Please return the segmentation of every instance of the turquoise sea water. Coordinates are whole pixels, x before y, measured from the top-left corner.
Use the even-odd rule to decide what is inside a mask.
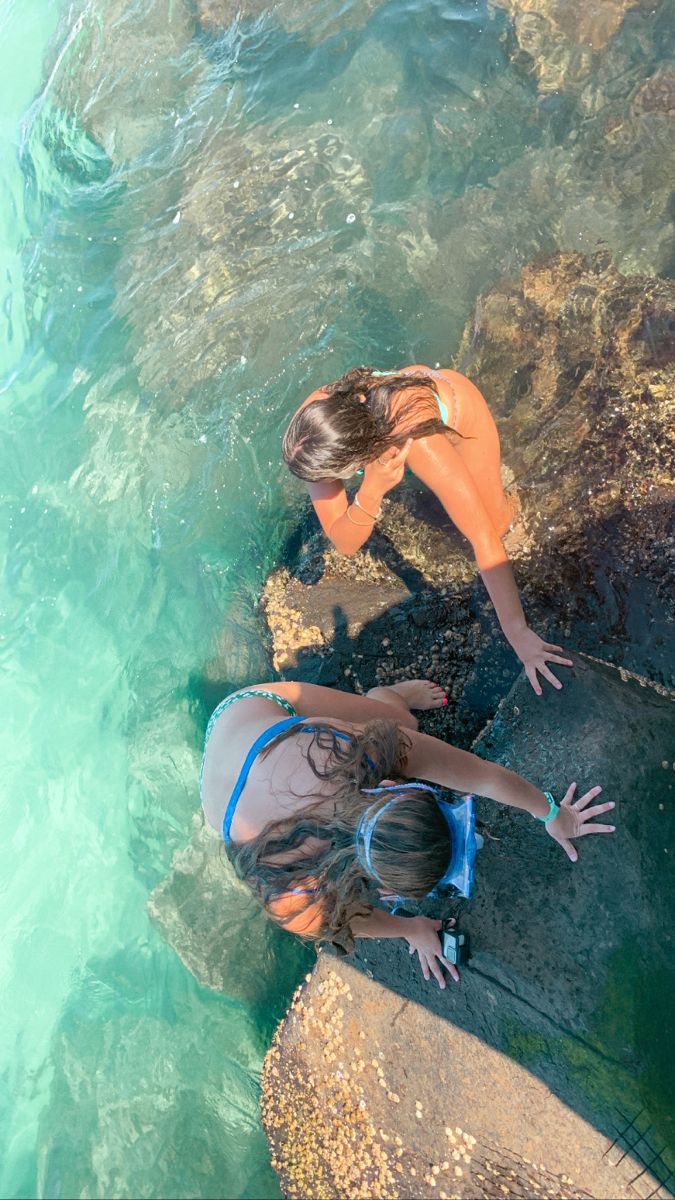
[[[0,9],[0,291],[2,295],[0,493],[2,515],[0,904],[3,1016],[0,1026],[0,1194],[15,1196],[277,1196],[258,1117],[258,1075],[262,1056],[300,970],[298,958],[278,978],[266,1013],[245,1004],[239,979],[228,996],[201,987],[148,920],[146,901],[190,836],[202,735],[213,682],[238,684],[267,673],[265,651],[251,635],[256,595],[294,522],[301,492],[279,466],[279,438],[286,419],[307,390],[356,362],[449,361],[481,289],[544,250],[609,248],[625,272],[668,269],[660,116],[634,96],[668,56],[666,6],[629,13],[609,39],[600,24],[558,52],[559,80],[522,57],[506,5],[420,0],[228,4],[227,0],[6,0]],[[246,967],[253,973],[273,969],[262,951]]]

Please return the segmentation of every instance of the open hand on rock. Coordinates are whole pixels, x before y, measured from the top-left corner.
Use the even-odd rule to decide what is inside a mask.
[[[558,690],[562,688],[562,684],[547,666],[547,661],[560,665],[573,666],[572,660],[561,656],[564,652],[561,646],[545,642],[530,627],[526,627],[509,639],[513,648],[523,664],[529,681],[538,696],[542,694],[542,688],[538,678],[539,674]]]
[[[456,966],[442,956],[438,933],[442,925],[440,920],[419,916],[409,918],[405,935],[408,942],[410,954],[418,953],[422,973],[427,981],[433,975],[442,990],[446,985],[442,967],[445,967],[455,982],[459,982],[459,973]]]
[[[577,862],[578,852],[572,844],[572,839],[592,834],[614,833],[615,825],[591,823],[594,818],[614,808],[615,804],[611,801],[588,807],[603,789],[599,786],[592,788],[574,802],[577,783],[572,783],[568,789],[555,818],[546,824],[546,830],[563,848],[572,862]]]

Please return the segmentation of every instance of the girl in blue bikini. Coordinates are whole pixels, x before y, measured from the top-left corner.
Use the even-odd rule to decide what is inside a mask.
[[[374,895],[419,899],[450,883],[466,896],[470,893],[476,847],[472,796],[453,804],[439,789],[478,794],[530,813],[576,862],[577,854],[571,840],[590,834],[613,832],[615,826],[594,823],[594,819],[614,807],[613,802],[593,804],[602,788],[593,787],[576,801],[573,783],[558,807],[552,797],[512,772],[419,732],[411,709],[430,709],[446,702],[442,690],[431,682],[416,680],[373,689],[364,697],[309,684],[290,682],[257,685],[229,696],[215,709],[208,726],[200,783],[202,802],[207,819],[222,834],[235,867],[273,918],[290,931],[352,951],[355,937],[403,937],[418,956],[424,977],[445,986],[443,967],[457,980],[457,969],[442,957],[438,934],[440,921],[394,914],[374,904]]]
[[[513,518],[513,510],[501,484],[499,435],[486,402],[476,385],[456,371],[413,364],[390,372],[358,367],[310,394],[291,420],[284,439],[283,454],[290,471],[305,481],[322,529],[341,553],[353,554],[367,541],[380,515],[383,496],[399,483],[407,465],[436,495],[457,527],[468,539],[505,636],[523,664],[535,692],[542,694],[540,677],[559,689],[562,685],[547,663],[572,666],[559,645],[546,643],[527,623],[502,539]],[[362,480],[350,501],[344,483],[358,473]]]

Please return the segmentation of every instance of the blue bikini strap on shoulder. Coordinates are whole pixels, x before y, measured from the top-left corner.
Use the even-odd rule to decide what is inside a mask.
[[[344,740],[352,741],[352,736],[345,731],[339,730],[333,726],[329,726],[336,735]],[[320,731],[320,727],[312,725],[305,725],[303,731],[312,732],[312,733]]]
[[[253,763],[259,752],[276,736],[293,725],[305,720],[304,716],[289,717],[274,724],[263,731],[251,746],[245,759],[231,796],[224,816],[222,829],[224,841],[230,842],[230,829],[237,803],[244,786]]]

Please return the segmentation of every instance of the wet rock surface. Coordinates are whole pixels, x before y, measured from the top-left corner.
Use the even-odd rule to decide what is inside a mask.
[[[446,1026],[440,1038],[437,1019],[422,1007],[383,992],[378,984],[352,966],[321,954],[313,976],[301,987],[267,1057],[263,1074],[265,1126],[284,1193],[288,1197],[364,1195],[375,1197],[429,1197],[555,1196],[561,1198],[591,1194],[577,1182],[582,1171],[596,1184],[602,1177],[587,1139],[587,1126],[526,1072],[460,1029]],[[556,1131],[544,1161],[529,1156],[537,1153],[532,1128]],[[575,1178],[564,1172],[565,1155],[575,1158]],[[415,1045],[415,1072],[410,1072],[409,1047]],[[575,1155],[575,1138],[586,1153]]]
[[[579,648],[611,658],[672,686],[673,638],[672,581],[675,544],[672,527],[675,451],[672,396],[675,379],[674,286],[669,280],[621,276],[606,258],[560,255],[527,267],[518,282],[497,288],[480,303],[460,347],[459,363],[487,396],[500,427],[504,456],[514,472],[528,534],[514,550],[525,596],[554,616],[563,636],[574,639]]]
[[[673,1170],[672,1101],[661,1041],[672,978],[672,855],[675,709],[663,686],[672,681],[672,342],[673,286],[668,280],[624,277],[607,258],[557,255],[530,265],[517,281],[503,283],[483,298],[463,337],[458,364],[490,398],[523,511],[508,546],[532,623],[569,644],[649,673],[656,686],[600,661],[578,658],[574,672],[562,672],[565,690],[536,698],[526,681],[517,682],[475,748],[561,795],[572,778],[585,788],[599,781],[618,803],[616,836],[580,842],[580,862],[573,867],[539,824],[481,803],[486,845],[479,859],[476,894],[470,905],[450,901],[433,915],[458,915],[471,934],[475,956],[460,988],[440,993],[422,980],[397,942],[361,942],[355,964],[368,978],[356,984],[346,965],[322,959],[278,1036],[264,1074],[266,1125],[285,1190],[300,1196],[312,1171],[321,1195],[339,1195],[343,1177],[377,1195],[566,1194],[562,1175],[573,1178],[571,1195],[630,1196],[630,1181],[654,1159],[653,1189]],[[462,543],[429,497],[408,480],[392,500],[368,549],[348,560],[326,551],[307,517],[285,566],[270,575],[263,598],[275,667],[280,673],[362,691],[376,683],[422,674],[446,685],[450,703],[442,713],[421,714],[424,729],[468,747],[515,676],[515,668]],[[444,1123],[475,1137],[484,1157],[455,1161],[436,1145]],[[555,1140],[527,1107],[559,1105]],[[460,1093],[476,1104],[472,1125],[453,1104]],[[522,1183],[528,1159],[546,1174]],[[495,1162],[503,1152],[512,1173],[501,1179]],[[378,1048],[373,1068],[359,1031]],[[456,1056],[474,1069],[450,1075]],[[467,1175],[443,1175],[445,1160]],[[633,1145],[619,1172],[611,1165]],[[401,1048],[415,1045],[415,1065]]]
[[[292,566],[273,570],[264,586],[261,607],[268,630],[274,667],[284,677],[340,686],[361,693],[378,684],[418,677],[430,678],[442,684],[448,695],[448,707],[421,715],[425,730],[448,737],[452,728],[457,739],[468,743],[491,713],[498,700],[517,674],[517,665],[494,626],[472,563],[446,515],[409,479],[393,500],[385,500],[382,520],[365,550],[347,559],[328,547],[309,512],[300,532],[301,546],[293,552]]]
[[[353,968],[324,954],[275,1038],[264,1072],[264,1121],[284,1190],[291,1196],[303,1195],[313,1173],[316,1195],[341,1195],[346,1187],[380,1196],[591,1195],[595,1197],[633,1196],[632,1180],[641,1173],[640,1195],[670,1195],[666,1184],[675,1164],[672,1094],[665,1029],[672,985],[672,933],[673,875],[668,866],[674,830],[675,773],[665,747],[674,745],[675,709],[672,698],[612,667],[580,659],[562,694],[537,699],[524,679],[517,683],[474,748],[477,752],[511,766],[559,795],[572,777],[586,788],[600,779],[616,803],[617,834],[579,842],[580,862],[572,865],[539,823],[481,801],[487,843],[478,858],[475,897],[446,905],[472,937],[472,959],[459,985],[442,991],[425,981],[399,942],[360,942]],[[634,1133],[621,1134],[635,1118]]]

